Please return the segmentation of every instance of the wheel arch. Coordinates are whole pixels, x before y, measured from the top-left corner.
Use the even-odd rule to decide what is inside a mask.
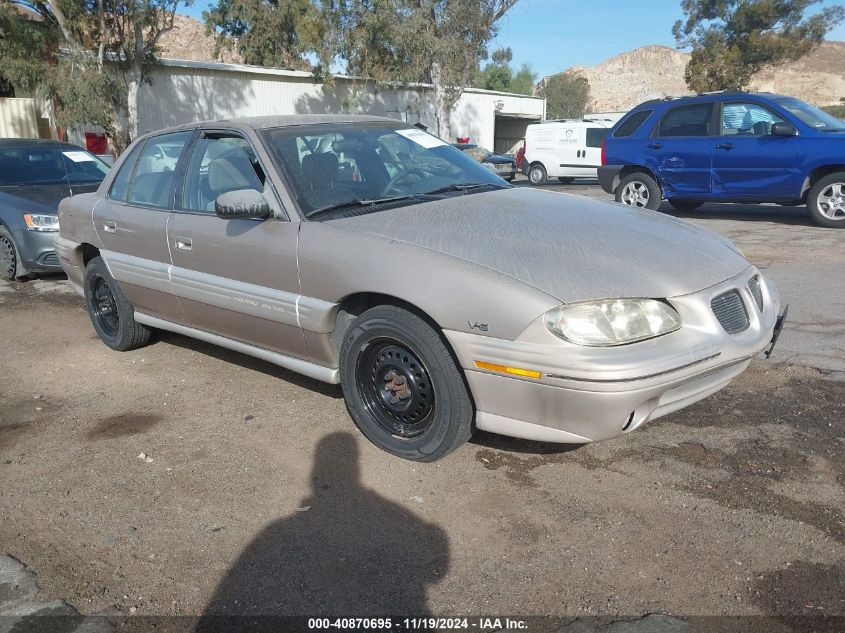
[[[80,245],[81,253],[82,255],[83,267],[86,267],[90,261],[92,259],[100,256],[100,250],[95,246],[89,243],[85,242]]]
[[[808,194],[811,188],[822,178],[828,175],[839,172],[845,172],[845,164],[835,164],[828,164],[817,167],[810,172],[805,178],[802,184],[800,195],[802,202],[806,203]]]

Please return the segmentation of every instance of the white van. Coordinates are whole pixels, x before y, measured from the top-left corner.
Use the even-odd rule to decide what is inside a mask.
[[[525,152],[522,169],[532,185],[542,185],[550,178],[556,178],[565,184],[576,178],[597,178],[597,167],[601,165],[601,147],[604,139],[614,122],[610,119],[604,120],[586,118],[575,120],[551,121],[527,126],[525,140]]]

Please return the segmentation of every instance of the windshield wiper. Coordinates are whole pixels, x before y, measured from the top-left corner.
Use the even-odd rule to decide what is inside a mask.
[[[507,186],[504,186],[493,183],[487,183],[477,182],[475,183],[458,183],[445,186],[425,193],[424,195],[433,195],[456,191],[467,192],[467,191],[483,187],[508,188]]]
[[[318,208],[311,211],[306,214],[306,218],[310,219],[315,216],[323,213],[344,208],[359,207],[364,207],[369,206],[374,207],[379,204],[405,200],[410,200],[419,199],[428,194],[410,194],[372,199],[355,199],[337,203]]]

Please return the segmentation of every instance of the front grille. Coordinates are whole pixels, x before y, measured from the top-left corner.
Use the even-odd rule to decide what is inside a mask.
[[[749,326],[749,319],[746,309],[739,292],[735,290],[731,290],[716,297],[711,302],[711,308],[715,316],[726,332],[730,334],[736,334],[746,330]]]
[[[763,307],[763,299],[759,276],[755,276],[750,279],[748,283],[748,287],[760,311],[762,311]]]
[[[39,260],[39,264],[45,266],[60,267],[60,262],[58,257],[55,252],[47,252],[41,256]]]

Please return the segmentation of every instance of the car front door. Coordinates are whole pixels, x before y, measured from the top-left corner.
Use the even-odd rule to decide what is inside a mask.
[[[682,105],[670,109],[656,126],[644,149],[644,163],[658,175],[667,197],[696,196],[703,196],[711,193],[711,166],[713,127],[713,101],[687,105]]]
[[[297,316],[299,287],[296,252],[299,224],[286,216],[275,196],[265,171],[251,143],[240,132],[224,130],[204,130],[195,140],[185,167],[183,181],[177,189],[175,205],[167,228],[172,260],[171,279],[183,310],[192,327],[288,355],[306,358],[307,352]],[[214,200],[221,194],[244,189],[261,191],[275,215],[266,219],[222,219],[215,214]]]
[[[126,296],[139,312],[177,322],[184,321],[178,302],[172,291],[169,275],[170,260],[166,229],[174,192],[176,168],[181,153],[192,135],[192,130],[154,136],[142,141],[134,147],[111,183],[107,195],[95,205],[93,213],[94,226],[102,244],[101,255]],[[168,160],[160,160],[164,146],[171,153]]]
[[[773,196],[787,196],[794,193],[798,169],[799,136],[771,135],[772,124],[785,121],[782,117],[760,104],[748,101],[731,101],[721,104],[720,125],[720,135],[713,147],[713,189],[722,197],[736,199],[767,199]]]

